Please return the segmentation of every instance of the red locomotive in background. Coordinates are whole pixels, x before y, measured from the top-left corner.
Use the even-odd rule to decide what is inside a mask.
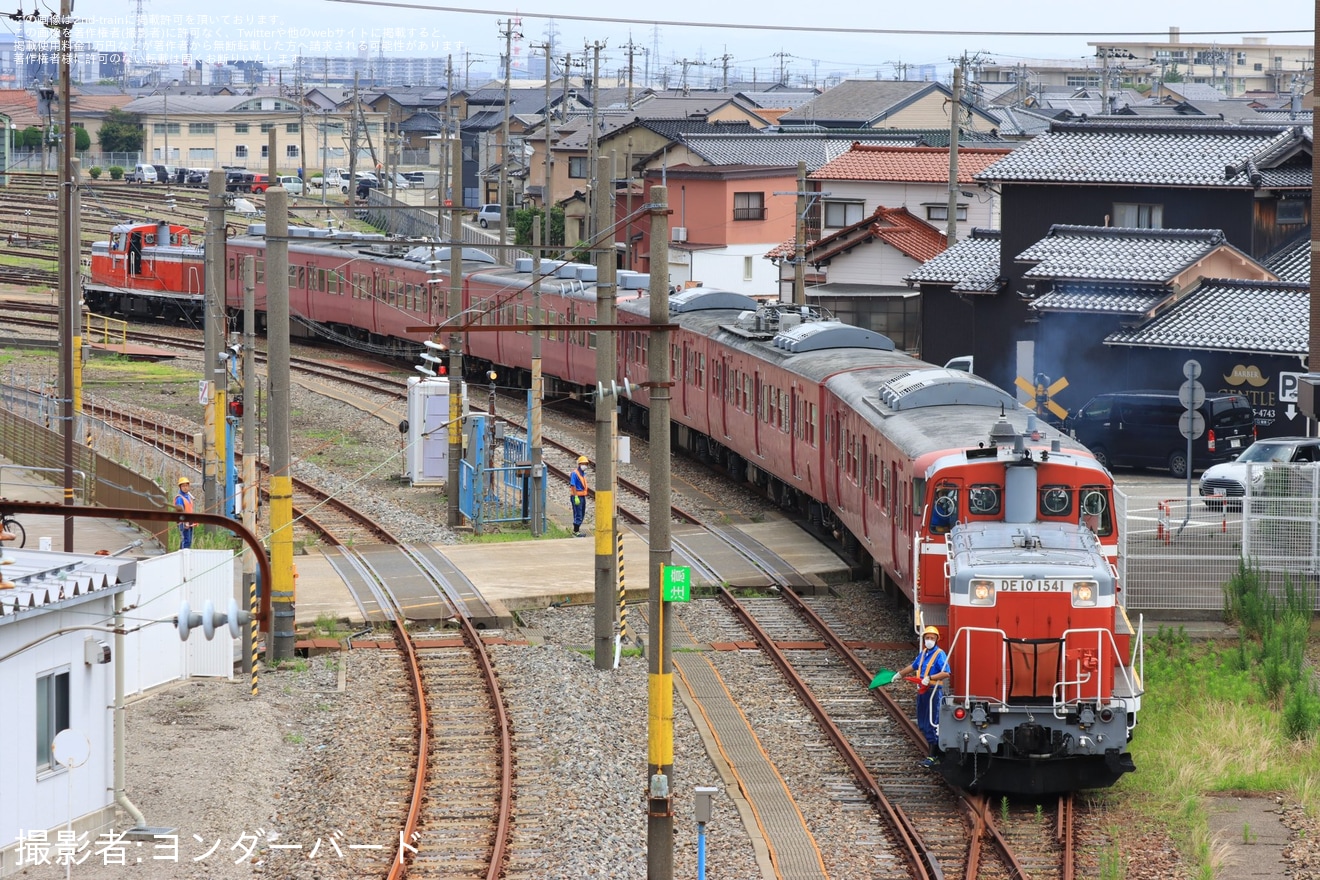
[[[762,490],[871,561],[875,579],[911,599],[915,633],[932,624],[941,630],[952,668],[940,719],[941,772],[963,786],[1032,794],[1108,785],[1133,767],[1128,747],[1141,705],[1140,632],[1126,617],[1117,570],[1119,531],[1112,478],[1083,447],[1025,411],[1010,394],[969,373],[938,368],[896,350],[886,337],[801,307],[762,304],[741,294],[698,287],[671,296],[674,443]],[[344,240],[310,229],[289,244],[289,295],[295,333],[320,336],[374,352],[413,357],[432,333],[407,330],[447,323],[448,248],[368,236]],[[547,393],[588,392],[596,386],[594,267],[545,262],[539,316],[532,311],[530,260],[506,269],[480,250],[464,248],[461,321],[472,323],[556,325],[541,337]],[[163,224],[114,227],[111,241],[95,244],[86,300],[94,311],[146,315],[201,323],[202,255],[182,227]],[[465,333],[465,367],[477,374],[494,365],[512,382],[528,380],[531,332]],[[225,300],[232,322],[242,319],[241,259],[255,258],[258,321],[264,325],[265,241],[256,230],[225,242]],[[620,278],[619,323],[650,323],[645,279],[626,272]],[[645,330],[620,334],[618,380],[648,374]],[[645,391],[624,406],[624,420],[641,431],[648,427]]]

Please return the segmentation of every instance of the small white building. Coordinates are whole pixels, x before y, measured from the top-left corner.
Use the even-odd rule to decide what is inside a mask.
[[[37,849],[45,849],[54,864],[65,827],[71,821],[75,838],[90,845],[117,823],[114,783],[114,721],[116,666],[124,672],[121,696],[193,676],[232,677],[235,642],[222,627],[209,643],[199,631],[182,643],[171,620],[184,600],[197,612],[208,602],[223,612],[234,594],[234,557],[232,551],[189,550],[142,559],[7,549],[0,577],[14,587],[0,589],[0,692],[6,696],[6,709],[0,716],[0,803],[0,878],[29,865]],[[86,738],[85,761],[71,769],[61,764],[51,746],[55,736],[66,729]],[[123,607],[132,608],[132,626],[156,620],[121,639],[122,656],[111,629],[118,594]],[[35,838],[46,843],[22,846]]]
[[[6,710],[0,714],[0,741],[8,744],[2,753],[0,802],[0,877],[16,871],[19,858],[17,842],[37,832],[54,844],[58,832],[72,818],[75,835],[87,832],[94,836],[114,821],[112,711],[115,684],[109,649],[113,637],[105,631],[114,616],[113,597],[133,583],[136,563],[130,559],[7,549],[4,556],[13,563],[0,568],[0,577],[15,587],[0,590],[0,692],[6,695]],[[57,761],[52,746],[55,735],[66,728],[84,735],[89,746],[85,763],[70,770]]]

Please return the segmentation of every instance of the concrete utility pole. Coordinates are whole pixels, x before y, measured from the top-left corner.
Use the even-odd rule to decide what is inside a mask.
[[[672,554],[670,526],[670,407],[672,380],[670,373],[670,331],[652,330],[648,339],[651,471],[650,476],[648,614],[654,625],[649,629],[648,672],[647,877],[651,880],[673,880],[674,823],[671,787],[674,776],[672,637],[673,617],[662,598],[662,567],[671,564]],[[664,326],[670,322],[668,268],[668,214],[667,187],[659,186],[650,190],[650,323]]]
[[[462,233],[461,211],[450,210],[450,230],[449,292],[445,319],[450,324],[449,349],[449,428],[447,492],[447,523],[452,529],[461,526],[461,514],[459,504],[460,462],[462,455],[462,387],[463,373],[462,337],[459,331],[462,321],[461,269]],[[462,156],[461,139],[450,139],[450,161],[456,188],[461,186]]]
[[[349,222],[354,218],[353,201],[356,195],[356,176],[358,145],[357,140],[357,133],[358,115],[357,110],[359,79],[359,73],[355,70],[354,75],[353,98],[349,124],[349,170],[348,191],[346,199],[346,212],[343,227],[345,231],[349,231]]]
[[[599,670],[613,669],[612,644],[613,640],[617,589],[616,566],[615,502],[617,414],[618,399],[609,391],[617,377],[617,331],[610,329],[596,331],[596,370],[599,386],[605,393],[598,393],[595,403],[596,440],[595,543],[595,601],[594,624],[595,668]],[[596,194],[596,236],[592,244],[597,268],[596,293],[598,326],[609,326],[616,323],[616,263],[614,243],[612,186],[602,189],[598,186]],[[599,157],[596,164],[597,182],[611,180],[611,158]]]
[[[295,80],[295,88],[299,109],[299,154],[297,167],[300,179],[303,185],[302,194],[306,196],[308,188],[307,186],[308,174],[306,167],[306,132],[304,90],[302,75],[302,59],[300,55]]]
[[[532,486],[533,495],[529,509],[531,517],[531,532],[534,537],[540,537],[543,532],[544,506],[544,483],[542,461],[542,408],[544,399],[541,357],[542,331],[534,328],[531,333],[531,408],[529,444],[531,448]],[[534,324],[542,323],[541,306],[541,226],[532,224],[532,273],[533,277],[532,294],[533,310],[531,320]]]
[[[599,114],[599,86],[600,54],[606,43],[597,41],[584,47],[593,51],[593,66],[591,91],[591,130],[588,142],[589,150],[588,167],[593,175],[597,168],[597,161],[599,154],[599,130],[598,126]],[[588,239],[594,239],[599,231],[596,227],[596,207],[602,182],[597,177],[588,190]]]
[[[447,56],[446,69],[446,94],[443,119],[440,132],[443,137],[449,135],[450,122],[452,115],[453,69],[452,54]],[[450,186],[449,173],[450,163],[441,158],[441,167],[440,181],[437,197],[437,201],[442,207],[447,194],[452,201]]]
[[[545,70],[543,119],[545,144],[545,157],[543,161],[544,182],[542,196],[544,234],[536,244],[549,244],[551,237],[551,210],[553,206],[551,178],[553,169],[552,148],[553,144],[552,135],[553,127],[550,106],[550,74],[553,45],[548,42],[544,44],[535,44],[530,48],[542,48],[545,53]],[[536,275],[539,285],[539,271]]]
[[[64,504],[69,507],[75,504],[74,477],[75,414],[74,409],[74,341],[81,314],[77,281],[80,244],[76,238],[73,205],[74,176],[73,171],[74,135],[71,125],[70,74],[71,56],[72,0],[61,0],[61,10],[58,25],[58,53],[59,97],[61,105],[61,126],[58,210],[60,215],[59,236],[61,243],[58,261],[58,269],[62,306],[60,310],[60,361]],[[64,516],[64,546],[66,553],[74,550],[74,521],[72,516]]]
[[[961,113],[962,89],[965,58],[954,68],[953,77],[949,153],[949,173],[946,228],[947,247],[952,247],[957,241],[957,203],[959,195],[958,170],[958,148]]]
[[[626,106],[632,108],[634,97],[634,88],[635,68],[634,59],[641,47],[633,43],[630,35],[628,43],[623,47],[626,52],[628,60],[627,73],[627,89]]]
[[[806,246],[805,217],[807,209],[806,174],[806,161],[798,161],[795,231],[795,246],[793,303],[800,306],[806,304],[805,291],[805,256]]]
[[[243,257],[241,274],[243,290],[243,339],[242,358],[243,394],[242,522],[249,531],[256,534],[256,515],[259,490],[256,472],[257,446],[257,390],[259,386],[255,364],[255,260],[251,255]],[[248,598],[252,624],[248,629],[242,661],[242,670],[245,674],[254,675],[257,657],[256,622],[257,617],[256,580],[257,564],[254,552],[249,547],[243,554],[243,585]],[[255,693],[256,684],[254,676],[251,687]]]
[[[216,428],[223,425],[224,414],[216,408],[217,377],[215,373],[224,346],[225,226],[225,173],[217,171],[208,175],[208,199],[205,244],[204,351],[203,381],[208,383],[205,422],[207,430],[203,432],[203,511],[218,512],[223,489],[220,466],[224,432]]]
[[[273,584],[269,585],[272,611],[270,657],[275,660],[290,659],[294,654],[295,632],[295,583],[293,575],[293,524],[290,435],[290,329],[288,271],[288,210],[287,191],[276,185],[267,191],[266,240],[267,262],[266,266],[269,402],[268,409],[268,440],[270,451],[270,559]]]
[[[722,85],[721,90],[727,92],[728,88],[728,77],[731,61],[733,56],[727,52],[715,60],[721,63],[722,69]]]
[[[501,32],[506,42],[504,59],[505,65],[503,118],[501,128],[501,159],[499,169],[498,200],[501,207],[501,217],[499,227],[500,262],[511,264],[505,246],[507,242],[507,231],[511,215],[509,202],[508,181],[511,97],[512,53],[512,40],[516,38],[521,39],[522,35],[513,19],[506,19]]]

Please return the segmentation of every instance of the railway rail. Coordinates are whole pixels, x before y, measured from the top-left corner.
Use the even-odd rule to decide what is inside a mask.
[[[721,586],[719,596],[798,695],[847,766],[861,790],[892,831],[896,844],[907,860],[914,878],[1074,878],[1076,868],[1073,825],[1074,799],[1071,794],[1059,798],[1056,818],[1052,823],[1028,805],[1011,806],[1004,816],[1007,833],[998,827],[988,797],[952,789],[936,774],[912,772],[926,744],[907,712],[883,689],[870,692],[875,699],[858,699],[859,690],[868,684],[872,674],[849,645],[812,605],[786,582],[780,562],[770,554],[757,564],[776,582],[778,598],[740,599]],[[738,549],[752,558],[758,554],[746,541]],[[875,714],[877,702],[883,707],[885,717]]]

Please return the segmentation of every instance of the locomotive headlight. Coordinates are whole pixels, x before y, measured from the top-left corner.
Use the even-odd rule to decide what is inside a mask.
[[[1096,604],[1096,595],[1097,591],[1095,582],[1089,581],[1078,581],[1073,584],[1072,591],[1073,605],[1076,607],[1094,607]]]
[[[987,580],[973,580],[970,584],[970,603],[973,605],[990,606],[995,604],[995,586],[993,581]]]

